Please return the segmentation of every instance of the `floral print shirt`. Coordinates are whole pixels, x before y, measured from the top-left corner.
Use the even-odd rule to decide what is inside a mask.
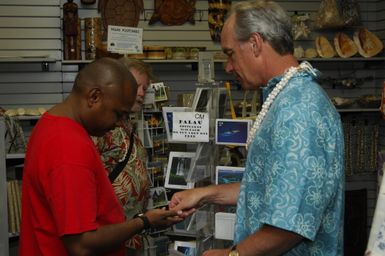
[[[289,80],[289,84],[276,97],[262,123],[260,128],[250,146],[245,171],[241,185],[237,208],[237,215],[235,227],[235,244],[259,230],[263,224],[269,225],[297,233],[306,239],[284,255],[343,255],[344,179],[344,148],[343,135],[340,117],[324,91],[315,81],[312,74],[303,71],[296,74]],[[265,99],[282,77],[277,77],[270,80],[263,92]]]
[[[127,219],[133,218],[135,214],[145,212],[147,205],[149,193],[150,182],[146,167],[147,153],[138,136],[134,133],[134,142],[130,156],[126,165],[122,171],[115,180],[112,185],[118,198],[121,203],[126,215]],[[100,154],[108,174],[113,170],[117,163],[123,161],[130,144],[130,135],[133,129],[132,123],[128,121],[120,126],[108,132],[102,137],[93,138],[95,144]],[[136,249],[141,247],[141,237],[137,235],[126,243],[127,246]]]

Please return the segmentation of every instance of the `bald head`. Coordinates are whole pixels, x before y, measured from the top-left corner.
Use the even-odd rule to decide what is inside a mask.
[[[126,84],[127,80],[132,87],[137,87],[136,80],[128,70],[126,66],[117,60],[110,58],[101,58],[91,63],[82,69],[78,74],[76,78],[74,83],[73,92],[77,93],[81,93],[87,91],[91,87],[98,88],[109,91],[111,90],[119,90]]]

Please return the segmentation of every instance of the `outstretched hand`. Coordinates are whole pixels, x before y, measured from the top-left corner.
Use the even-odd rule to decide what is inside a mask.
[[[167,210],[164,208],[160,209],[153,209],[146,212],[145,215],[148,219],[150,223],[151,227],[161,228],[168,227],[176,223],[180,222],[184,220],[184,218],[178,215],[177,211],[169,210]]]
[[[201,199],[197,189],[188,189],[190,190],[186,190],[175,193],[172,197],[169,203],[169,208],[172,210],[177,211],[179,216],[184,218],[190,215],[196,211],[196,210],[200,205],[200,201]]]

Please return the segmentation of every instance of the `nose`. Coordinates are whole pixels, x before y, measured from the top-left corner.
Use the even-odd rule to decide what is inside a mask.
[[[137,90],[137,96],[139,96],[144,97],[145,93],[144,87],[143,86],[139,86]]]
[[[230,60],[229,59],[225,62],[224,66],[226,67],[224,68],[227,73],[232,73],[234,69],[232,64]]]

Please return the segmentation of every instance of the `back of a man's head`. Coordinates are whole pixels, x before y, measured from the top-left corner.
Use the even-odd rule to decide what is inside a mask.
[[[72,92],[73,93],[82,93],[86,91],[91,87],[96,87],[102,89],[120,89],[124,85],[126,81],[129,81],[129,84],[135,87],[137,86],[136,80],[128,70],[122,63],[115,59],[109,58],[102,58],[92,62],[81,69],[76,77]]]

